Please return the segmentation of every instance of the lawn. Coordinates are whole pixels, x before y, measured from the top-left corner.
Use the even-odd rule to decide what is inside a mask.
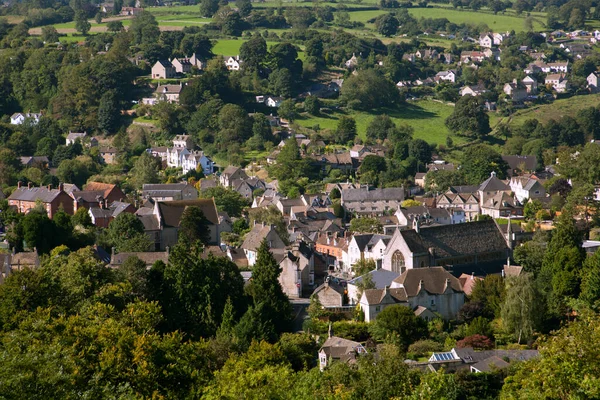
[[[446,18],[451,22],[458,24],[465,23],[475,25],[482,23],[487,24],[489,28],[496,32],[504,32],[513,30],[518,31],[524,30],[524,17],[508,15],[497,15],[487,12],[463,11],[452,9],[434,7],[436,8],[409,8],[408,10],[411,15],[417,19],[424,18]],[[387,10],[371,10],[367,11],[356,11],[350,12],[351,20],[365,23],[371,19],[388,12]],[[544,27],[539,21],[543,18],[534,18],[534,29],[540,30]]]
[[[239,50],[241,46],[246,40],[226,39],[217,40],[213,48],[213,53],[217,55],[230,56],[239,55]],[[305,54],[303,51],[298,51],[298,59],[304,60]],[[273,42],[267,41],[268,49],[279,42]]]
[[[414,127],[414,137],[423,139],[430,143],[440,144],[444,144],[449,133],[444,124],[445,119],[452,113],[454,107],[430,100],[421,100],[416,102],[408,102],[397,110],[384,110],[370,113],[366,112],[354,111],[346,113],[341,111],[330,114],[317,117],[307,116],[302,117],[296,121],[299,125],[306,127],[311,128],[318,124],[321,129],[335,129],[339,118],[343,115],[351,115],[356,121],[358,134],[361,138],[365,138],[367,126],[377,114],[388,114],[398,124],[406,124]],[[462,137],[453,137],[454,142],[458,144],[465,141]]]
[[[600,94],[586,95],[574,96],[570,98],[557,100],[550,104],[542,105],[519,111],[513,115],[509,124],[512,127],[517,127],[523,124],[526,120],[535,118],[544,123],[551,119],[557,119],[563,116],[568,116],[575,117],[578,111],[585,108],[592,107],[596,107],[600,105]]]

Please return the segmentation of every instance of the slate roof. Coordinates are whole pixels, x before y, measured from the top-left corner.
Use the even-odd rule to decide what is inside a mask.
[[[367,289],[363,291],[363,295],[368,305],[372,305],[381,304],[385,297],[387,289],[394,302],[405,302],[408,300],[405,288],[395,288],[389,289],[383,288],[385,289]]]
[[[496,369],[500,369],[508,367],[510,364],[497,356],[492,356],[471,366],[472,369],[478,372],[490,372]]]
[[[463,194],[461,193],[469,194],[477,192],[478,188],[478,186],[472,185],[461,185],[457,186],[451,186],[449,187],[449,191],[456,194]]]
[[[492,172],[491,176],[483,182],[480,186],[478,190],[483,192],[502,191],[511,189],[507,185],[498,178],[494,172]]]
[[[527,156],[517,155],[503,155],[502,158],[509,166],[512,169],[518,169],[521,164],[524,164],[526,170],[533,171],[536,169],[537,164],[537,160],[536,156],[526,155]]]
[[[539,352],[536,350],[496,350],[476,351],[472,348],[469,347],[465,348],[454,348],[453,350],[463,362],[471,364],[472,363],[477,363],[485,360],[493,356],[504,358],[508,358],[510,362],[517,361],[525,361],[538,356]]]
[[[164,94],[162,93],[169,94],[179,94],[182,90],[182,85],[176,84],[172,84],[174,85],[159,85],[155,91],[156,94]]]
[[[429,248],[433,248],[437,258],[443,258],[473,254],[485,253],[497,251],[504,251],[507,247],[506,242],[502,234],[493,220],[487,220],[460,224],[435,226],[421,228],[419,234],[414,230],[399,231],[413,253],[425,253],[429,251]]]
[[[172,63],[168,60],[166,60],[162,59],[164,60],[158,60],[157,63],[162,65],[165,68],[173,68],[173,67]]]
[[[214,199],[209,199],[179,200],[175,201],[159,202],[158,205],[160,214],[161,214],[164,226],[171,227],[178,227],[185,209],[192,206],[200,208],[206,218],[211,224],[218,225],[219,223],[219,219]]]
[[[325,342],[319,351],[325,353],[327,356],[327,358],[331,358],[337,360],[343,361],[347,361],[354,358],[357,352],[357,348],[362,346],[360,343],[346,339],[334,336],[330,336]]]
[[[397,272],[390,271],[385,269],[376,269],[368,273],[371,277],[376,289],[383,289],[387,286],[390,286],[393,280],[401,275]],[[360,276],[348,281],[348,284],[358,285],[363,279],[363,276]]]
[[[254,251],[258,249],[263,239],[265,239],[269,234],[273,235],[274,239],[272,244],[272,248],[284,248],[285,245],[277,233],[274,227],[268,225],[256,224],[247,234],[241,247],[244,249]]]
[[[343,189],[341,194],[343,202],[368,201],[383,201],[387,200],[394,201],[400,201],[404,200],[404,189],[400,187],[401,188],[383,188],[369,189],[365,188],[353,189]]]
[[[158,219],[154,214],[150,213],[151,214],[144,214],[146,215],[138,214],[137,215],[138,219],[141,221],[144,226],[144,230],[147,231],[156,231],[160,230],[160,224]]]
[[[424,289],[431,294],[443,294],[446,289],[446,285],[448,280],[451,288],[457,292],[463,292],[462,287],[459,280],[442,267],[430,267],[426,268],[415,268],[407,270],[394,280],[394,283],[401,285],[405,289],[407,297],[413,297],[417,295],[420,289],[421,281]]]
[[[30,188],[26,187],[22,187],[14,190],[12,194],[9,196],[8,200],[15,200],[33,202],[38,201],[38,200],[44,203],[51,203],[62,191],[58,189],[50,189],[50,190],[46,187],[34,187]]]

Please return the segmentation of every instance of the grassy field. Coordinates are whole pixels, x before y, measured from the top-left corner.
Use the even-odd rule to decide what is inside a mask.
[[[239,50],[241,46],[246,40],[226,39],[217,40],[215,45],[213,48],[213,53],[217,55],[230,56],[235,55],[239,55]],[[298,51],[298,59],[304,60],[305,54],[303,51]],[[279,42],[273,42],[267,41],[267,45],[269,48]]]
[[[452,113],[454,107],[429,100],[421,100],[416,102],[409,102],[402,106],[397,110],[383,110],[376,113],[371,113],[356,111],[347,114],[340,111],[332,114],[324,115],[318,117],[304,116],[296,121],[299,125],[310,128],[318,124],[321,129],[335,129],[339,118],[344,115],[351,115],[356,121],[358,134],[361,138],[365,138],[367,126],[377,114],[388,114],[398,124],[406,124],[414,127],[414,137],[425,140],[430,143],[440,144],[444,144],[449,133],[444,124],[445,119]],[[465,140],[459,137],[453,137],[455,143],[461,143]]]
[[[520,31],[524,30],[524,18],[511,15],[496,15],[486,12],[462,11],[453,9],[441,8],[412,8],[408,9],[409,13],[414,17],[418,19],[423,18],[446,18],[451,22],[458,24],[465,23],[475,25],[483,23],[487,24],[489,28],[496,32],[512,31],[510,30]],[[388,12],[384,10],[370,10],[366,11],[356,11],[350,12],[351,20],[366,23],[371,19]],[[540,30],[544,27],[539,21],[543,19],[534,17],[534,29]]]
[[[563,116],[568,116],[575,117],[579,110],[590,107],[597,107],[600,103],[600,93],[593,95],[586,95],[574,96],[570,98],[557,100],[550,104],[542,105],[519,111],[512,116],[509,126],[513,127],[517,127],[523,124],[526,120],[535,118],[544,123],[551,119],[558,119]]]

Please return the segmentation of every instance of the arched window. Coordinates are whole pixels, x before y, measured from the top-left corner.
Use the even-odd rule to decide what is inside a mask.
[[[398,250],[393,253],[392,258],[392,271],[395,272],[402,273],[406,270],[405,265],[405,260],[403,254]]]

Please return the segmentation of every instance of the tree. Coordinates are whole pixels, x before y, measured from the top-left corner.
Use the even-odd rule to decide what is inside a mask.
[[[506,162],[502,158],[500,154],[492,147],[484,144],[478,144],[480,145],[470,146],[464,153],[462,161],[462,171],[466,179],[469,184],[478,185],[482,183],[485,179],[489,178],[491,173],[495,173],[498,179],[503,179],[508,169]]]
[[[278,69],[272,72],[269,77],[269,85],[270,89],[275,95],[287,98],[291,97],[293,88],[293,78],[291,72],[285,68],[281,68],[283,69]]]
[[[491,130],[489,123],[489,117],[483,108],[483,101],[480,97],[466,96],[462,96],[456,103],[453,113],[446,119],[445,124],[454,133],[473,138],[480,138],[488,134]]]
[[[70,183],[80,186],[84,185],[89,177],[90,173],[86,165],[77,159],[67,160],[62,161],[58,167],[56,174],[61,181],[61,182]]]
[[[375,25],[379,33],[386,37],[390,37],[396,34],[399,26],[399,22],[394,15],[390,14],[385,14],[376,19]]]
[[[507,277],[507,284],[506,297],[501,308],[501,313],[503,324],[507,331],[512,333],[519,343],[524,339],[529,339],[539,327],[544,314],[542,298],[536,287],[536,283],[532,274],[524,273],[517,277]]]
[[[366,70],[360,70],[357,75],[352,75],[346,79],[341,90],[340,100],[351,108],[363,110],[368,110],[380,107],[392,107],[401,103],[400,93],[394,83],[380,74],[374,69],[368,69]]]
[[[78,11],[75,16],[75,29],[83,35],[86,36],[90,29],[91,29],[91,25],[88,20],[86,14],[82,11]]]
[[[251,14],[252,8],[253,8],[250,0],[236,0],[235,4],[238,9],[239,12],[242,17],[246,17]]]
[[[134,167],[131,173],[131,180],[135,187],[140,188],[145,184],[154,183],[158,183],[158,171],[160,168],[160,161],[144,151],[135,162]]]
[[[152,243],[144,231],[144,227],[140,219],[135,214],[127,213],[121,213],[112,221],[111,221],[107,230],[107,237],[110,244],[119,252],[123,252],[148,251]]]
[[[600,253],[596,252],[592,256],[585,259],[583,266],[581,288],[579,299],[583,301],[586,305],[592,309],[597,310],[600,305]]]
[[[504,301],[505,295],[505,284],[503,278],[497,275],[488,275],[482,280],[477,280],[474,286],[470,297],[472,302],[477,302],[483,305],[484,315],[489,318],[493,318],[500,315],[501,307]]]
[[[236,36],[241,36],[242,32],[244,28],[244,22],[238,12],[232,12],[227,14],[221,25],[222,30],[223,34],[227,35]]]
[[[292,122],[296,119],[297,115],[297,112],[294,100],[290,99],[285,99],[281,104],[277,111],[279,116],[284,119],[289,120],[287,121]]]
[[[260,307],[262,308],[260,316],[261,320],[265,323],[273,326],[274,332],[278,334],[289,330],[291,322],[291,307],[288,297],[283,291],[278,279],[281,272],[281,269],[269,249],[268,241],[263,240],[257,251],[257,257],[255,265],[253,267],[253,277],[247,288],[248,294],[252,297],[255,308]]]
[[[240,48],[240,59],[245,60],[242,64],[242,69],[245,71],[259,71],[266,59],[267,53],[268,55],[266,40],[260,35],[254,35],[252,38],[242,44]]]
[[[98,109],[98,128],[103,131],[104,134],[114,133],[118,128],[119,124],[120,110],[118,104],[118,97],[116,91],[106,91],[101,97]]]
[[[459,348],[472,348],[476,350],[490,350],[494,348],[494,343],[486,336],[478,334],[473,334],[475,335],[468,336],[461,340],[457,342],[456,346]]]
[[[137,297],[146,297],[148,294],[148,287],[147,285],[148,273],[145,262],[134,256],[130,256],[119,266],[118,273],[122,278],[122,279],[130,284],[133,292]]]
[[[345,144],[355,139],[357,133],[356,128],[356,122],[353,117],[343,116],[338,120],[338,122],[334,136],[335,142],[341,144]]]
[[[413,157],[420,163],[424,165],[430,162],[432,157],[432,148],[428,143],[421,139],[415,139],[409,142],[409,157]]]
[[[316,116],[320,114],[320,106],[321,108],[320,100],[315,96],[307,96],[304,101],[304,111],[314,116]]]
[[[122,21],[109,21],[107,24],[107,29],[109,32],[113,32],[115,33],[120,32],[124,30],[124,27]]]
[[[58,42],[59,38],[59,36],[58,32],[54,26],[46,26],[42,27],[42,40],[46,43],[54,43]]]
[[[38,252],[45,254],[49,252],[53,248],[58,245],[57,240],[57,231],[53,221],[49,219],[45,211],[32,210],[23,218],[22,223],[23,237],[28,247],[32,249],[36,248]]]
[[[366,134],[367,138],[374,139],[385,140],[396,127],[395,123],[392,120],[389,116],[385,114],[381,114],[376,116],[372,119],[367,128]]]
[[[406,350],[410,344],[417,340],[427,336],[427,325],[424,319],[416,316],[410,307],[399,305],[393,305],[385,308],[378,315],[374,323],[370,325],[369,329],[375,339],[382,341],[387,340],[396,341],[400,347]]]
[[[200,193],[200,197],[208,199],[213,198],[218,211],[224,211],[231,217],[240,217],[244,208],[250,205],[249,200],[245,198],[239,193],[237,191],[220,186],[210,188]]]
[[[384,172],[387,170],[387,166],[385,158],[380,156],[370,154],[366,156],[363,161],[359,169],[359,173],[362,175],[371,173],[373,176],[377,176],[380,172]]]
[[[211,18],[218,11],[219,7],[219,0],[201,0],[200,3],[200,12],[203,17],[207,18]]]
[[[99,13],[96,13],[95,17],[95,21],[98,25],[102,23],[102,20],[103,16],[101,12],[97,12]]]
[[[209,222],[200,208],[196,206],[187,206],[182,215],[179,227],[179,236],[178,240],[185,245],[190,245],[199,242],[206,246],[210,241],[210,233]]]
[[[354,232],[367,233],[383,233],[383,227],[379,219],[372,217],[362,217],[358,218],[353,218],[350,223],[350,231]]]

